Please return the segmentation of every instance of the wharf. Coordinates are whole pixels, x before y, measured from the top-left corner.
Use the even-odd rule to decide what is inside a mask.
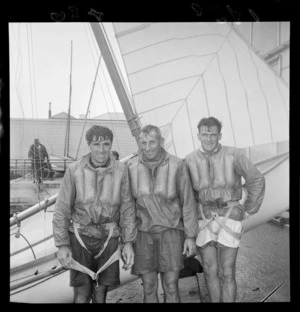
[[[18,213],[36,204],[41,201],[58,193],[62,179],[62,177],[43,180],[38,187],[37,183],[33,183],[32,176],[13,180],[10,181],[10,214]]]
[[[239,250],[236,267],[237,293],[236,303],[263,302],[290,302],[290,261],[289,238],[289,227],[268,222],[248,232],[243,236]],[[107,296],[107,303],[143,303],[143,291],[141,278],[138,279],[109,292]],[[198,276],[200,291],[201,302],[205,303],[209,301],[203,274],[201,272]],[[159,292],[159,299],[162,300],[162,292],[160,287]]]

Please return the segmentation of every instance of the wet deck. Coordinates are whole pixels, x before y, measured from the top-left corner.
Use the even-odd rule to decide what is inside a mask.
[[[268,222],[247,233],[243,236],[237,260],[236,273],[238,289],[236,302],[290,302],[290,262],[289,239],[289,227]],[[107,303],[142,303],[143,299],[143,292],[141,278],[108,293]],[[207,290],[203,279],[203,275],[201,272],[200,281],[201,302],[208,302]],[[280,286],[272,295],[271,293],[279,286]]]
[[[236,274],[238,287],[237,302],[290,302],[290,261],[289,238],[289,227],[278,220],[273,220],[252,230],[244,235],[241,244],[237,260],[237,272]],[[57,193],[62,179],[45,180],[39,189],[30,178],[11,182],[10,197],[11,195],[11,204],[15,204],[21,207],[23,202],[36,204],[38,197],[42,200]],[[107,303],[142,303],[143,299],[142,281],[138,279],[134,281],[109,292],[107,299]],[[200,283],[201,299],[203,303],[208,301],[207,292],[202,274],[200,274]],[[271,293],[279,286],[279,287],[272,295]]]

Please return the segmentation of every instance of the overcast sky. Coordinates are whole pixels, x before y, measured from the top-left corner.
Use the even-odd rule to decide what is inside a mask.
[[[100,53],[89,23],[9,23],[10,89],[10,118],[48,118],[49,102],[51,102],[52,116],[61,112],[68,112],[70,88],[71,48],[71,40],[73,45],[72,54],[72,82],[71,105],[71,115],[78,118],[80,114],[86,114],[95,77],[97,65]],[[105,67],[100,65],[90,106],[90,118],[108,112],[123,112]],[[113,34],[111,23],[106,23],[105,27],[109,36]],[[106,90],[109,85],[110,93]]]

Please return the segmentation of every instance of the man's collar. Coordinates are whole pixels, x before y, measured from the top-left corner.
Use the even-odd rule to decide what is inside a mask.
[[[165,150],[164,148],[161,148],[160,156],[158,160],[156,161],[148,161],[143,159],[143,153],[140,151],[139,150],[138,157],[140,162],[151,167],[156,167],[163,163],[169,156],[169,155]]]
[[[222,147],[220,143],[219,143],[217,147],[211,152],[207,152],[203,150],[202,146],[199,147],[200,152],[204,154],[209,155],[217,153],[221,148]]]

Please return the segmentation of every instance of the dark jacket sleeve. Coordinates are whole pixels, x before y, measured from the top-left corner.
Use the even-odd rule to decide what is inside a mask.
[[[75,189],[74,176],[72,166],[69,166],[66,170],[60,189],[58,197],[56,201],[53,217],[53,222],[52,220],[53,228],[54,242],[56,247],[66,245],[70,245],[70,240],[68,232],[68,228],[70,224],[71,212],[75,199],[76,190]]]
[[[48,153],[46,148],[43,144],[42,146],[43,148],[43,153],[45,158],[49,159]]]
[[[245,179],[245,187],[247,191],[247,196],[246,200],[244,204],[245,210],[247,213],[252,214],[256,213],[259,209],[262,203],[264,197],[265,191],[265,179],[263,175],[259,171],[242,152],[238,150],[235,156],[234,164],[234,168],[237,173]]]
[[[130,183],[129,179],[128,170],[127,165],[124,170],[123,179],[122,178],[121,196],[120,219],[120,224],[122,236],[122,243],[130,242],[134,242],[136,238],[137,232],[136,220],[135,203],[131,193]]]
[[[33,146],[31,145],[28,152],[28,158],[32,158],[33,156]]]
[[[191,182],[186,165],[183,161],[181,161],[177,176],[177,183],[179,191],[180,199],[182,207],[182,212],[184,228],[185,238],[195,238],[198,233],[198,220],[196,203],[192,186]]]

